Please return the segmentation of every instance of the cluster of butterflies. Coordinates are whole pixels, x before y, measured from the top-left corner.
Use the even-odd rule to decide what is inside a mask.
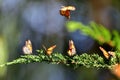
[[[74,11],[76,8],[73,6],[62,6],[60,10],[59,10],[61,15],[67,17],[65,18],[70,19],[70,11]],[[25,42],[25,47],[24,45],[23,50],[24,54],[32,54],[32,44],[30,40],[29,40]],[[72,56],[76,54],[76,50],[74,44],[75,43],[71,40],[69,40],[69,48],[68,52],[67,52],[69,56]],[[99,46],[100,49],[103,53],[105,57],[105,58],[109,59],[111,55],[112,56],[115,56],[114,52],[111,51],[107,52],[104,48],[100,47]],[[50,55],[53,51],[54,48],[56,48],[56,45],[54,45],[48,48],[48,50],[43,44],[43,48],[45,49],[47,55]]]
[[[70,11],[74,11],[76,8],[73,6],[62,6],[60,10],[60,14],[63,16],[64,16],[68,19],[70,19]],[[99,48],[102,52],[105,57],[105,58],[109,60],[111,57],[115,57],[115,52],[109,51],[107,52],[104,48],[100,47]],[[68,52],[67,52],[69,56],[72,56],[76,54],[76,50],[74,44],[72,40],[70,40],[69,43],[69,48]],[[120,64],[117,64],[113,66],[113,70],[112,71],[116,76],[120,78]],[[48,47],[48,49],[49,49],[49,48]]]
[[[33,49],[32,48],[32,44],[30,40],[26,40],[28,41],[25,41],[25,45],[23,47],[23,53],[26,54],[32,54]],[[69,48],[67,52],[69,56],[72,56],[76,54],[76,50],[73,40],[69,40]],[[111,51],[109,51],[107,52],[104,48],[100,47],[99,47],[106,59],[108,59],[112,56],[115,56],[115,53]],[[52,47],[46,48],[43,44],[43,47],[47,55],[51,55],[53,52],[53,51],[56,47],[56,45],[50,46]]]
[[[25,43],[24,47],[23,45],[23,53],[26,54],[32,54],[33,49],[32,48],[32,44],[30,40],[27,40]],[[76,53],[76,49],[73,41],[71,40],[69,40],[69,48],[67,52],[69,56],[74,56]],[[110,59],[110,57],[115,56],[115,53],[111,51],[109,51],[107,52],[104,48],[100,47],[99,47],[106,59]],[[43,44],[43,47],[45,51],[46,55],[48,55],[48,56],[52,54],[54,49],[56,48],[56,45],[50,46],[52,47],[46,48]],[[112,71],[116,76],[120,77],[120,70],[119,72],[120,68],[120,64],[116,64],[115,66],[114,64]]]
[[[74,6],[62,6],[60,10],[60,13],[62,16],[65,16],[67,19],[70,19],[70,11],[73,11],[77,9]],[[71,56],[74,55],[76,53],[75,47],[73,41],[71,40],[69,41],[69,51],[68,52],[69,55],[71,55]],[[99,47],[100,49],[103,53],[105,57],[105,58],[109,59],[111,56],[115,56],[115,53],[111,51],[108,51],[108,52],[104,48],[101,47]],[[71,53],[71,52],[73,52]],[[73,54],[72,54],[73,53]]]
[[[25,45],[23,47],[23,53],[26,54],[32,54],[33,49],[32,48],[32,44],[30,40],[26,40],[28,41],[25,41]],[[76,48],[75,50],[74,42],[71,40],[69,40],[69,47],[68,52],[67,52],[69,56],[72,56],[76,54]],[[53,52],[53,51],[56,47],[56,45],[50,46],[52,47],[46,48],[43,44],[43,47],[47,55],[51,55]]]
[[[74,11],[76,8],[73,6],[62,6],[60,10],[60,14],[63,16],[64,16],[68,19],[70,19],[70,11]],[[31,54],[32,52],[32,44],[30,40],[29,40],[25,42],[25,47],[24,45],[23,50],[24,54]],[[68,54],[71,56],[75,54],[76,52],[73,41],[71,39],[69,42],[70,51],[69,49]],[[43,44],[43,47],[48,55],[50,55],[55,47],[57,46],[55,45],[54,45],[47,49]],[[71,52],[72,52],[72,53],[71,54]]]
[[[104,48],[100,47],[99,48],[102,52],[106,59],[110,59],[110,57],[115,57],[115,52],[111,51],[109,51],[107,52]]]
[[[58,11],[60,11],[60,15],[64,16],[68,19],[70,19],[70,11],[74,11],[76,8],[73,6],[62,6],[60,10]],[[33,49],[32,48],[32,44],[30,40],[27,40],[25,43],[24,47],[23,45],[23,53],[26,54],[32,54]],[[69,56],[74,56],[76,53],[76,49],[73,41],[71,40],[69,40],[69,48],[67,52]],[[115,53],[111,51],[109,51],[107,52],[104,48],[100,47],[99,48],[102,52],[106,59],[111,59],[109,58],[113,56],[114,58],[115,54]],[[51,55],[53,52],[53,51],[56,47],[56,45],[50,46],[52,47],[46,48],[43,44],[43,47],[47,55]],[[120,70],[119,72],[120,68],[120,64],[116,64],[113,68],[113,73],[119,77],[120,77]]]
[[[60,15],[64,16],[68,19],[70,19],[70,11],[74,11],[76,8],[73,6],[62,6],[60,10],[58,11],[60,11]],[[23,50],[24,54],[32,54],[32,44],[30,40],[28,40],[25,42],[25,46],[23,46]],[[74,43],[71,39],[69,42],[69,46],[68,55],[70,56],[74,56],[72,55],[76,54],[76,50],[74,44]],[[43,48],[45,49],[47,55],[50,55],[53,51],[54,48],[56,48],[56,45],[54,45],[48,48],[48,50],[43,44]]]

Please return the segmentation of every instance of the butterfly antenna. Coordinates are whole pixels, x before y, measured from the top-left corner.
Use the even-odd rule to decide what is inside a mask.
[[[47,49],[43,44],[42,46],[45,50],[46,52]]]

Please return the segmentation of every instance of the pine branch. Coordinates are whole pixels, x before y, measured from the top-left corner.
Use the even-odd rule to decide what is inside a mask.
[[[86,25],[82,24],[83,23],[72,21],[68,21],[70,22],[67,22],[66,26],[69,32],[74,32],[76,30],[80,30],[83,34],[91,37],[97,41],[99,41],[97,42],[101,45],[104,44],[108,44],[109,46],[117,48],[115,49],[118,50],[120,49],[120,33],[119,35],[118,31],[114,30],[110,32],[108,29],[101,25],[99,24],[97,24],[93,22],[89,23],[91,24]]]
[[[109,62],[106,62],[104,58],[103,58],[97,54],[95,54],[89,55],[85,53],[81,55],[76,55],[72,57],[65,55],[63,55],[59,53],[53,53],[50,55],[46,55],[43,50],[38,50],[37,53],[38,51],[38,55],[22,55],[21,57],[10,62],[8,62],[4,64],[0,65],[0,67],[8,66],[8,65],[23,64],[27,64],[36,62],[38,63],[45,62],[53,64],[61,64],[75,68],[77,68],[81,66],[84,66],[88,68],[92,67],[99,68],[97,69],[102,68],[110,68],[114,65],[120,62],[120,54],[119,52],[115,52],[116,57],[112,57],[108,60],[107,61]]]

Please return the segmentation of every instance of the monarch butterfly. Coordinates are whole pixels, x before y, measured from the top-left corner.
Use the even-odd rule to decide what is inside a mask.
[[[32,54],[32,44],[30,40],[28,40],[25,42],[25,46],[23,46],[23,53],[26,54]]]
[[[115,53],[111,51],[109,51],[107,52],[104,48],[100,47],[99,47],[101,51],[102,51],[104,56],[105,56],[106,59],[109,59],[110,57],[111,56],[115,56]]]
[[[43,48],[45,49],[47,55],[51,55],[53,51],[54,48],[56,48],[56,45],[54,45],[48,48],[48,50],[43,44]]]
[[[65,18],[70,19],[70,11],[74,11],[75,9],[75,7],[73,6],[62,6],[61,10],[60,8],[60,13],[61,15],[67,17]]]
[[[76,54],[76,50],[74,44],[75,43],[71,40],[69,40],[69,50],[67,52],[69,56],[72,56]]]

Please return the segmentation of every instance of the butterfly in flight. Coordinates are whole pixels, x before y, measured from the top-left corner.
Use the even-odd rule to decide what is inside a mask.
[[[76,8],[73,6],[62,6],[60,10],[60,13],[63,17],[64,16],[68,19],[70,19],[70,11],[74,11]]]
[[[69,48],[67,52],[69,56],[72,56],[76,54],[76,49],[73,41],[71,40],[69,40]]]
[[[103,54],[107,60],[108,58],[109,60],[110,56],[115,56],[115,53],[111,51],[109,51],[107,52],[104,48],[100,47],[99,48],[103,53]]]
[[[23,53],[26,54],[32,54],[32,44],[30,40],[28,40],[25,42],[25,46],[23,46]]]
[[[43,44],[43,48],[45,49],[47,55],[51,55],[53,52],[54,48],[56,48],[56,45],[54,45],[48,48],[48,50]]]

